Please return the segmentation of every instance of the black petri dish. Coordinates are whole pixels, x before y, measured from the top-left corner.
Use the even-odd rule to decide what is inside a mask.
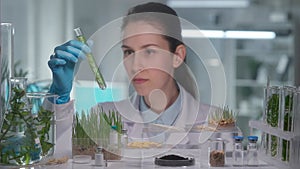
[[[157,156],[155,159],[155,163],[156,165],[165,166],[178,166],[176,167],[183,166],[191,166],[195,164],[195,159],[191,157],[184,157],[176,155],[170,154],[172,155],[166,155],[159,158]]]

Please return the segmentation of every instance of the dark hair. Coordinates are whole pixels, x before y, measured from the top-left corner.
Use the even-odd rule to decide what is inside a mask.
[[[142,21],[158,23],[163,29],[165,31],[163,37],[168,41],[170,49],[170,52],[175,52],[177,46],[181,44],[183,44],[182,39],[181,32],[181,28],[180,21],[177,14],[173,9],[166,5],[161,3],[153,2],[148,2],[150,3],[141,4],[129,9],[126,17],[124,18],[122,28],[123,29],[127,26],[129,22],[134,21]]]
[[[170,52],[174,53],[178,45],[184,44],[182,40],[181,30],[181,26],[179,18],[177,14],[173,9],[168,6],[164,4],[153,2],[138,5],[128,10],[127,16],[123,18],[122,30],[127,26],[129,22],[140,21],[145,21],[151,24],[159,24],[164,31],[162,35],[168,42],[170,50]],[[196,81],[192,73],[189,69],[186,64],[182,64],[181,66],[176,69],[175,68],[174,79],[182,85],[194,98],[199,99],[199,95],[197,86]]]

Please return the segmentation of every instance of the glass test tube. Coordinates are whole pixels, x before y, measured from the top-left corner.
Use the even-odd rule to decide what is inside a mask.
[[[106,88],[106,84],[102,75],[98,67],[97,66],[97,65],[93,56],[91,53],[87,53],[89,54],[86,54],[91,70],[94,72],[96,81],[98,84],[100,88],[104,90]],[[86,43],[86,40],[80,28],[80,27],[74,29],[77,39],[83,43],[87,44]]]

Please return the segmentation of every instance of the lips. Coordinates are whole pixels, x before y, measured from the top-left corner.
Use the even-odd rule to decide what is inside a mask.
[[[148,81],[148,79],[140,78],[134,78],[133,81],[134,84],[142,84]]]

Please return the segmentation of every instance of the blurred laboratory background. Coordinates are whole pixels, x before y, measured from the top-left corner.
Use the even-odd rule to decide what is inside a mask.
[[[263,111],[263,90],[269,78],[271,85],[292,85],[299,86],[300,82],[299,70],[300,66],[300,0],[154,0],[167,4],[175,9],[180,17],[197,26],[211,42],[222,61],[224,67],[226,79],[226,100],[225,104],[238,113],[238,124],[245,136],[249,134],[248,123],[249,119],[260,119]],[[79,26],[84,30],[86,37],[90,37],[100,28],[125,15],[128,8],[147,1],[141,0],[24,0],[1,0],[1,22],[12,23],[15,30],[14,39],[14,62],[18,63],[15,71],[26,71],[30,82],[51,80],[51,72],[47,65],[50,56],[53,52],[54,47],[74,38],[73,29]],[[209,78],[204,66],[198,66],[202,60],[195,60],[191,57],[187,59],[187,63],[191,68],[198,82],[200,95],[203,102],[210,103],[211,89]],[[100,65],[105,77],[112,77],[109,71],[105,71],[105,67],[117,67],[122,54],[118,54],[115,58],[110,58],[109,64]],[[189,41],[197,40],[198,35],[190,30],[183,30],[184,40]],[[268,34],[246,34],[241,31],[262,31]],[[75,99],[79,102],[83,94],[75,95]],[[126,97],[126,93],[117,97]],[[113,55],[119,51],[112,51]],[[213,60],[210,64],[217,64]]]

